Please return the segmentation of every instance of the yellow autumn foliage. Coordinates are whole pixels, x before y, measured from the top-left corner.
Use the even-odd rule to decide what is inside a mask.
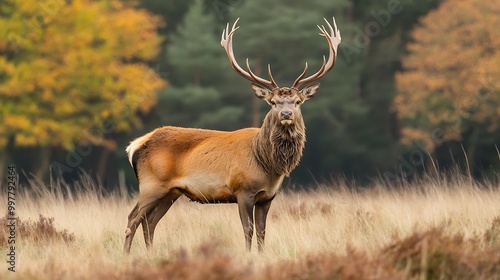
[[[4,14],[0,19],[0,128],[0,148],[12,138],[16,146],[59,146],[71,150],[77,141],[88,139],[89,131],[99,127],[105,119],[111,122],[116,132],[128,130],[141,123],[136,114],[138,110],[147,111],[156,103],[156,92],[166,84],[146,63],[157,57],[162,39],[156,31],[161,22],[158,18],[139,8],[131,1],[106,0],[102,1],[84,0],[65,1],[61,0],[8,0],[0,2],[0,9]]]
[[[404,70],[396,75],[398,93],[394,102],[394,107],[404,126],[402,142],[407,144],[413,141],[422,141],[428,146],[432,146],[436,139],[431,139],[432,130],[443,130],[442,141],[456,140],[460,141],[464,132],[480,125],[490,132],[500,128],[500,50],[500,6],[496,0],[445,0],[436,10],[432,11],[422,19],[419,25],[413,32],[414,42],[408,46],[409,55],[403,59]]]

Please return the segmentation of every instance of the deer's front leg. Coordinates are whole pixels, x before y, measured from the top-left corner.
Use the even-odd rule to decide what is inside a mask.
[[[253,213],[253,201],[247,196],[241,195],[243,196],[238,197],[237,201],[238,205],[239,213],[245,236],[246,247],[249,252],[251,250],[251,246],[254,228]]]
[[[271,200],[261,203],[256,204],[255,207],[255,223],[257,239],[258,248],[259,252],[262,252],[264,248],[265,231],[266,225],[266,221],[268,213],[269,210],[272,202],[272,198]]]

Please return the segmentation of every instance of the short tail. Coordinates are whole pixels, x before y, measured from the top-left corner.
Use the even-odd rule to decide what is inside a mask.
[[[134,155],[149,139],[153,133],[155,131],[153,131],[140,137],[131,142],[125,150],[126,151],[128,156],[128,160],[134,169],[135,169],[136,162],[134,162]]]

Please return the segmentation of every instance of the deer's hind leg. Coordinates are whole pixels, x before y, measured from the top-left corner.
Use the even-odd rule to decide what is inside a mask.
[[[139,207],[139,203],[136,203],[136,204],[130,213],[129,212],[128,219],[127,229],[125,232],[126,235],[124,247],[124,251],[125,253],[129,253],[130,251],[131,243],[134,237],[136,229],[136,227],[132,227],[132,222],[135,218],[137,216]]]
[[[153,209],[159,205],[161,200],[169,193],[169,189],[161,185],[156,185],[156,187],[141,187],[141,189],[139,197],[139,201],[130,213],[128,217],[128,222],[124,247],[124,251],[129,254],[130,250],[131,244],[138,226],[142,222],[141,220],[146,218],[146,214],[151,212]]]
[[[153,240],[155,230],[156,226],[160,220],[167,212],[173,204],[181,195],[181,194],[176,191],[172,190],[163,197],[163,198],[159,200],[157,205],[148,213],[146,214],[144,219],[142,219],[142,224],[144,237],[147,248],[151,248]]]

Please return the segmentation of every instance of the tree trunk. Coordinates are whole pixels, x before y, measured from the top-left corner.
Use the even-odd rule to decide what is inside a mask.
[[[260,105],[261,104],[259,99],[254,96],[252,100],[252,110],[253,114],[252,125],[254,127],[260,127],[261,125]],[[255,61],[256,61],[255,65],[256,65],[255,73],[256,75],[261,77],[262,75],[262,68],[260,62],[261,61],[260,57],[257,57]]]
[[[252,102],[252,109],[253,113],[252,126],[255,127],[260,127],[260,111],[259,109],[260,105],[260,101],[258,98],[254,98]]]
[[[103,150],[101,153],[97,169],[97,176],[101,182],[104,182],[104,178],[106,174],[107,169],[107,165],[109,157],[110,153],[111,155],[111,150],[108,148],[104,146],[103,145]]]
[[[196,67],[194,72],[193,75],[193,83],[196,87],[200,87],[201,85],[201,81],[200,72],[198,68],[199,67]]]
[[[469,144],[465,152],[464,158],[465,157],[467,161],[467,166],[468,170],[467,171],[470,176],[472,172],[471,167],[471,166],[474,162],[476,152],[477,148],[477,144],[479,135],[479,129],[474,126],[473,126],[471,135],[468,140]]]
[[[350,23],[354,22],[354,5],[351,1],[347,9],[348,10],[347,12],[348,18]]]
[[[8,168],[8,164],[7,162],[10,158],[10,152],[13,148],[13,144],[14,140],[11,136],[7,141],[6,145],[4,149],[0,155],[0,185],[5,181],[6,171],[7,166]]]
[[[9,157],[8,152],[10,149],[7,145],[5,149],[5,150],[0,153],[0,186],[5,182],[5,178],[7,165],[7,161]]]
[[[44,182],[48,179],[49,171],[50,167],[51,153],[52,151],[51,146],[43,146],[39,148],[39,159],[38,164],[39,165],[35,166],[36,170],[34,175],[40,180]]]

